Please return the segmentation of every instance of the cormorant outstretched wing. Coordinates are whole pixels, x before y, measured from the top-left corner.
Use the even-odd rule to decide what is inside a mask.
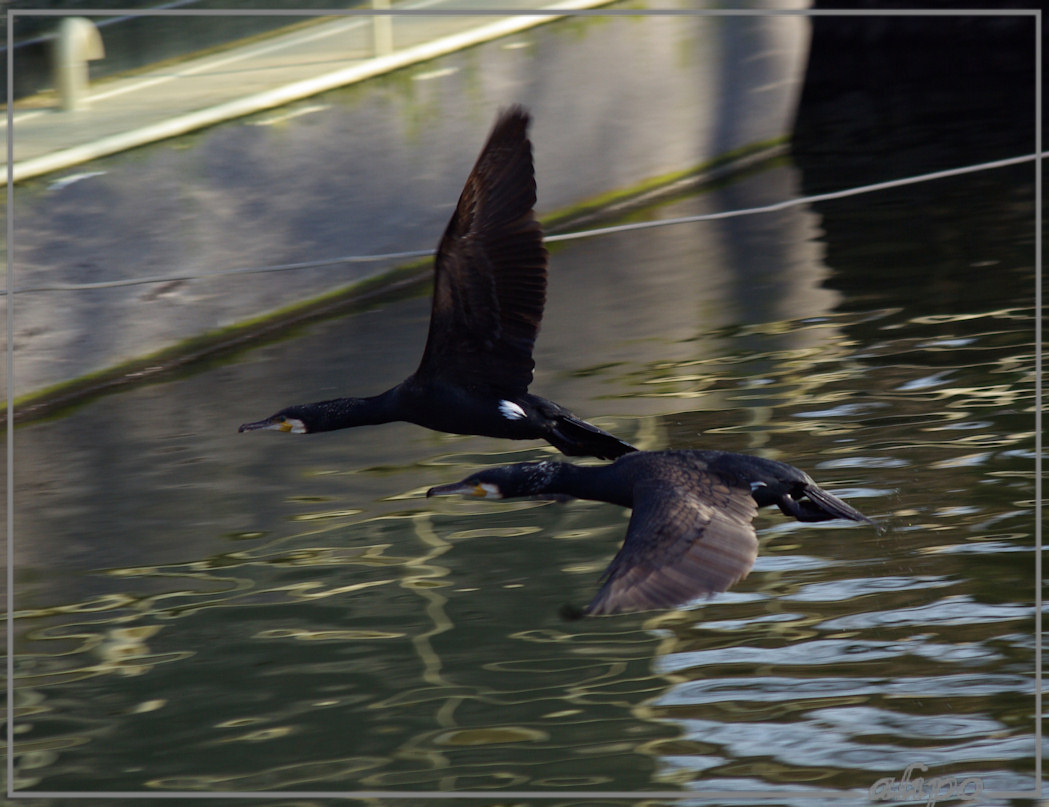
[[[540,227],[533,213],[536,194],[531,144],[527,137],[529,114],[517,105],[502,113],[468,178],[450,222],[442,238],[436,256],[432,311],[427,343],[416,375],[429,378],[447,377],[470,387],[492,387],[508,394],[526,392],[534,367],[532,351],[545,303],[547,258]]]
[[[749,489],[713,473],[697,472],[686,485],[660,478],[645,480],[635,485],[633,508],[624,544],[603,575],[604,585],[584,611],[589,614],[608,614],[620,612],[671,608],[698,597],[723,591],[747,575],[757,555],[758,543],[752,521],[758,509]]]

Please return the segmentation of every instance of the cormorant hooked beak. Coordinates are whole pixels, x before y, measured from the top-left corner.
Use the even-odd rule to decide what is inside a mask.
[[[500,489],[494,485],[476,482],[458,482],[430,488],[427,492],[427,497],[459,494],[469,497],[503,499]]]
[[[282,432],[301,433],[306,433],[306,428],[302,421],[294,418],[288,418],[282,415],[278,415],[260,421],[242,424],[238,429],[238,433],[256,430],[277,430]]]

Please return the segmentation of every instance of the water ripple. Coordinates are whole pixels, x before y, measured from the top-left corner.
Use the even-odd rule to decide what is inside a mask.
[[[977,603],[968,595],[953,595],[930,604],[887,611],[874,611],[840,617],[822,622],[819,627],[825,630],[855,630],[875,627],[898,626],[986,624],[1007,621],[1031,619],[1032,613],[1030,608],[1014,603],[993,605]]]

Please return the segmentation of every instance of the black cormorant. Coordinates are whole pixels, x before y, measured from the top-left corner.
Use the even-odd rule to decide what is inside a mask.
[[[586,608],[565,610],[569,617],[668,608],[725,590],[748,574],[757,555],[758,541],[752,520],[760,506],[777,505],[783,513],[804,522],[843,519],[873,523],[856,509],[819,487],[805,472],[783,462],[708,449],[632,453],[604,466],[583,466],[551,461],[521,463],[480,471],[457,483],[431,488],[426,495],[460,494],[490,498],[504,498],[554,495],[596,500],[633,508],[624,544],[602,576],[603,586]]]
[[[240,425],[239,432],[262,429],[309,433],[398,421],[409,422],[438,431],[514,439],[544,439],[567,455],[612,459],[635,450],[631,445],[582,420],[562,406],[527,392],[534,371],[532,351],[542,316],[546,293],[547,255],[533,210],[536,194],[531,145],[526,133],[531,116],[519,106],[502,112],[468,179],[436,253],[432,309],[428,337],[419,367],[406,380],[380,395],[364,398],[342,398],[288,407],[261,421]]]

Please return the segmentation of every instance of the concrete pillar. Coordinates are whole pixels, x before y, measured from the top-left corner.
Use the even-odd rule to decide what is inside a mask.
[[[59,95],[61,109],[68,111],[87,108],[88,72],[87,61],[104,58],[104,46],[98,30],[92,22],[83,17],[68,17],[61,20],[53,51],[54,80]]]

